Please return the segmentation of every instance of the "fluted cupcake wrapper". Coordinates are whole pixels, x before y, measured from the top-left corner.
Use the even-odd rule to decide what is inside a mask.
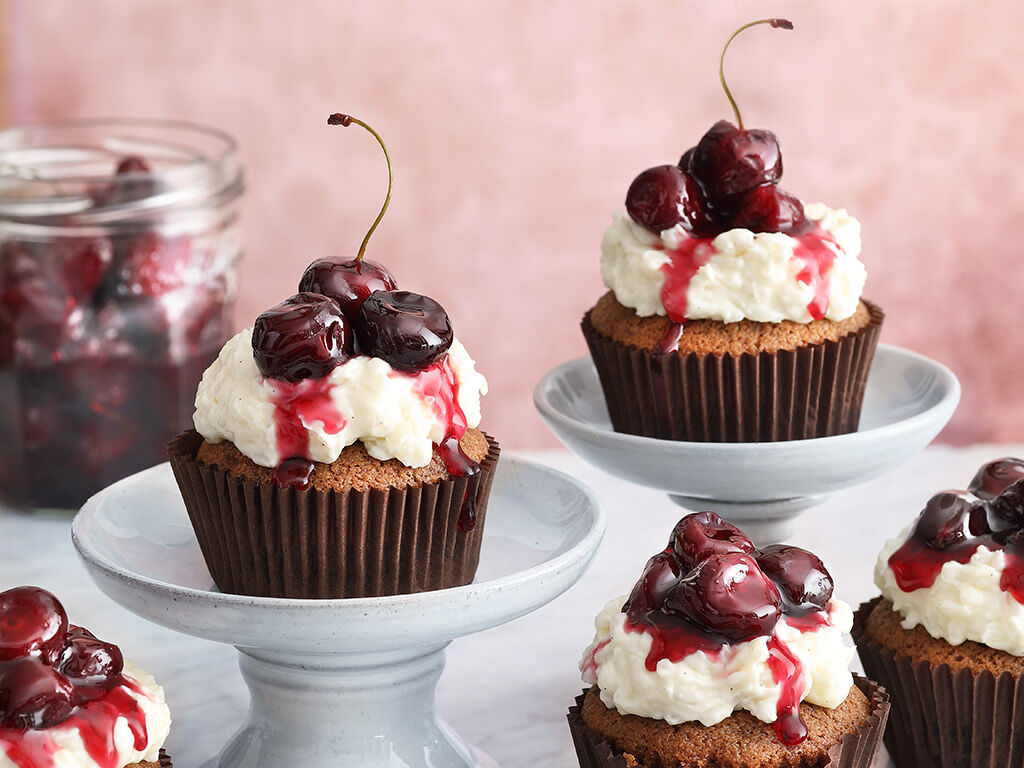
[[[459,517],[470,478],[454,477],[415,487],[360,491],[320,491],[312,487],[302,490],[243,480],[195,460],[203,437],[190,430],[168,443],[168,456],[205,560],[219,590],[244,595],[296,598],[349,598],[413,593],[463,585],[472,582],[478,565],[489,494],[500,450],[496,441],[487,436],[490,448],[482,463],[476,499],[476,524],[470,531],[459,530]]]
[[[1024,765],[1024,680],[1006,672],[997,677],[988,671],[976,673],[969,669],[952,670],[947,664],[933,666],[926,660],[916,661],[911,657],[886,648],[866,634],[867,618],[881,598],[876,598],[861,605],[855,614],[852,635],[866,673],[887,687],[894,708],[885,737],[885,744],[897,768],[1001,768]]]
[[[854,683],[870,700],[871,712],[866,723],[856,732],[844,735],[839,742],[828,750],[828,767],[833,768],[869,768],[875,764],[882,744],[882,736],[889,711],[888,695],[882,685],[854,674]],[[576,698],[576,705],[570,708],[567,716],[573,741],[581,768],[645,768],[641,763],[629,761],[623,754],[616,754],[613,746],[585,724],[581,712],[587,691]]]
[[[172,768],[172,762],[170,757],[163,748],[162,750],[161,748],[158,761],[161,768]]]
[[[858,426],[867,378],[885,314],[876,305],[866,302],[871,318],[865,327],[840,339],[773,353],[722,355],[671,352],[665,355],[630,346],[605,337],[593,327],[588,312],[581,326],[600,378],[612,424],[616,431],[655,438],[701,442],[768,442],[811,438],[854,432]]]

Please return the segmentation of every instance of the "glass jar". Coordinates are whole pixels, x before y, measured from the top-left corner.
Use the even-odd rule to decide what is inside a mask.
[[[165,443],[190,425],[197,382],[231,332],[239,246],[238,210],[244,182],[234,140],[220,131],[184,122],[128,119],[71,121],[0,130],[0,493],[5,504],[34,509],[77,509],[91,494],[126,475],[165,460]]]

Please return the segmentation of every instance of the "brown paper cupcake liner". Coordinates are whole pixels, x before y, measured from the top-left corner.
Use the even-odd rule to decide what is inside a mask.
[[[871,712],[866,723],[857,732],[845,735],[827,751],[827,761],[815,765],[826,765],[832,768],[869,768],[875,764],[882,744],[882,736],[889,711],[888,695],[882,685],[854,674],[854,684],[870,699]],[[584,723],[581,712],[587,690],[576,698],[576,705],[571,707],[567,716],[573,741],[581,768],[645,768],[638,761],[628,759],[622,754],[616,754],[612,746]]]
[[[660,354],[613,341],[594,329],[587,312],[581,326],[600,378],[612,424],[616,431],[655,438],[701,442],[768,442],[813,438],[857,431],[866,383],[884,317],[882,309],[866,301],[871,321],[863,328],[840,339],[773,353],[732,355]]]
[[[897,768],[1005,768],[1024,765],[1024,682],[1007,671],[997,677],[990,672],[975,673],[968,668],[953,670],[946,664],[934,667],[926,660],[916,661],[909,656],[886,648],[866,634],[867,617],[881,598],[876,598],[861,605],[855,614],[852,635],[866,673],[887,687],[891,698],[892,714],[885,736],[886,746]]]
[[[191,430],[169,442],[167,453],[205,560],[218,588],[227,593],[292,598],[348,598],[404,594],[464,585],[472,582],[478,565],[488,499],[500,448],[488,435],[489,450],[482,462],[477,494],[476,525],[469,531],[459,531],[460,512],[470,479],[458,476],[415,487],[321,492],[313,488],[301,490],[242,480],[225,472],[199,463],[195,458],[203,437]]]

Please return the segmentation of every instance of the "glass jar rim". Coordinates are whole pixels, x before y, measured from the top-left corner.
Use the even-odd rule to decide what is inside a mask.
[[[185,120],[150,118],[81,118],[15,126],[0,131],[0,219],[13,223],[43,225],[49,223],[80,228],[164,217],[173,212],[227,204],[243,193],[244,175],[238,157],[236,140],[220,129]],[[158,193],[105,204],[98,201],[96,191],[138,183],[143,180],[152,181]],[[140,155],[155,166],[150,170],[113,174],[120,160],[131,155]]]

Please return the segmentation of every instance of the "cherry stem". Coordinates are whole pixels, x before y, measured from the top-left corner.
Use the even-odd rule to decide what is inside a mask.
[[[757,25],[767,24],[774,28],[793,30],[793,25],[791,21],[779,18],[770,18],[750,22],[736,29],[728,39],[723,47],[720,57],[719,66],[719,79],[734,112],[738,124],[738,128],[742,130],[744,126],[740,111],[725,80],[723,66],[726,52],[733,40],[743,31]]]
[[[362,240],[356,259],[357,263],[362,260],[369,240],[384,216],[390,203],[393,185],[393,174],[391,160],[386,146],[380,135],[368,124],[350,115],[339,113],[329,115],[327,122],[330,125],[348,126],[354,123],[362,127],[374,137],[382,148],[388,168],[389,180],[387,193],[383,204],[379,213]]]

